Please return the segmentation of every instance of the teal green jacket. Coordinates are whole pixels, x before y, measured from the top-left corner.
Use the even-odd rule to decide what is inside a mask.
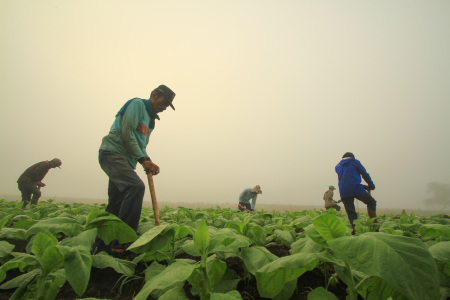
[[[116,118],[111,127],[109,134],[104,137],[101,144],[100,149],[122,154],[133,169],[135,169],[139,159],[149,157],[146,151],[146,147],[148,144],[150,135],[153,129],[149,127],[152,120],[154,125],[154,119],[159,117],[153,113],[152,119],[146,109],[146,105],[151,107],[151,101],[135,98],[127,102],[127,103],[116,116]]]

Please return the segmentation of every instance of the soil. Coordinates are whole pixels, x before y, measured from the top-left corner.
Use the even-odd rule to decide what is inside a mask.
[[[92,269],[89,283],[85,293],[79,298],[67,281],[55,298],[59,300],[74,300],[80,298],[87,298],[92,297],[101,299],[122,300],[132,300],[140,290],[144,284],[144,272],[146,267],[143,263],[139,263],[134,274],[140,277],[129,281],[121,286],[124,278],[121,274],[117,273],[111,268],[100,269],[94,268]],[[318,268],[301,275],[297,281],[297,287],[291,299],[302,300],[306,300],[308,293],[317,287],[324,286],[324,277]],[[255,276],[251,276],[249,281],[241,280],[238,284],[237,289],[240,293],[243,300],[261,300],[269,298],[260,297],[257,288]],[[244,277],[244,262],[239,258],[236,257],[226,258],[227,267],[234,270],[240,277]],[[346,284],[340,283],[333,287],[330,286],[329,291],[333,293],[340,299],[345,299],[346,295]],[[269,246],[268,250],[279,257],[290,255],[288,247],[277,245],[279,246]],[[15,251],[25,252],[25,248],[28,242],[16,240],[8,240],[9,243],[16,245]],[[199,300],[201,297],[192,295],[190,291],[191,287],[187,281],[183,287],[189,300]],[[15,290],[2,290],[0,294],[0,300],[5,300],[9,299]],[[135,258],[137,254],[126,252],[115,256],[119,258],[131,260]],[[21,274],[17,269],[8,271],[5,282]],[[184,258],[197,259],[186,254],[176,258]]]

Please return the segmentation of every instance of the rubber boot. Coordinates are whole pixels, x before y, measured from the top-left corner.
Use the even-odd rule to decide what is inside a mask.
[[[369,219],[370,218],[376,218],[377,217],[376,212],[377,211],[368,210]],[[378,232],[379,232],[379,228],[378,224],[375,228],[375,231]],[[374,222],[372,223],[378,223],[377,219],[374,219]]]

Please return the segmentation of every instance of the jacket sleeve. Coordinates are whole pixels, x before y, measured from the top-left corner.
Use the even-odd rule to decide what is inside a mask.
[[[146,157],[146,154],[142,152],[138,144],[136,137],[138,125],[144,116],[144,109],[141,104],[139,100],[133,100],[129,105],[123,116],[122,123],[122,139],[127,150],[131,155],[137,158]]]
[[[359,161],[357,161],[356,166],[356,168],[359,173],[368,185],[370,188],[374,189],[375,187],[375,186],[369,174]]]
[[[252,210],[254,210],[256,205],[256,203],[257,195],[255,195],[252,200]]]

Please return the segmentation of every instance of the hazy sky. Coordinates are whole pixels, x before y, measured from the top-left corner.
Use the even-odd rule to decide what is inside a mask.
[[[51,169],[44,179],[43,199],[63,197],[107,198],[107,177],[98,165],[98,150],[102,137],[107,134],[117,112],[126,101],[135,97],[148,98],[151,91],[160,84],[166,84],[175,91],[175,111],[169,110],[161,113],[147,150],[154,162],[160,166],[162,172],[154,179],[158,201],[219,202],[236,203],[243,188],[259,184],[264,192],[258,198],[258,203],[279,204],[323,205],[322,194],[330,184],[337,186],[337,178],[334,168],[345,152],[350,151],[365,165],[377,188],[373,193],[379,208],[420,207],[431,195],[426,192],[428,182],[450,183],[450,1],[241,1],[41,1],[1,0],[0,5],[0,83],[1,111],[0,195],[19,195],[16,180],[25,169],[35,163],[57,157],[63,161],[62,169]],[[147,185],[145,173],[139,165],[137,171]],[[145,201],[151,201],[147,188]]]

